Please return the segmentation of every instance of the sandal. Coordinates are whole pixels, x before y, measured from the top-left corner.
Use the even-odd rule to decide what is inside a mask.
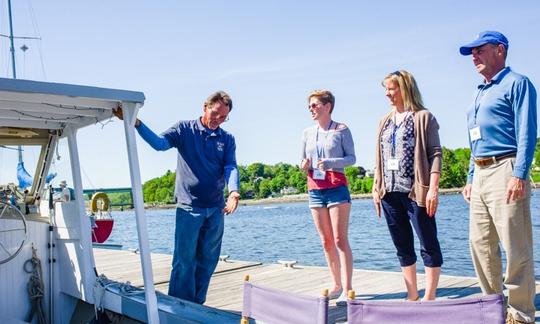
[[[410,301],[415,302],[420,300],[420,296],[418,296],[414,299],[405,298],[405,301]]]
[[[329,294],[328,296],[329,300],[337,299],[343,292],[343,289],[342,288],[338,290],[330,293]]]
[[[343,291],[340,296],[336,299],[336,306],[346,306],[347,304],[348,297],[346,292]]]

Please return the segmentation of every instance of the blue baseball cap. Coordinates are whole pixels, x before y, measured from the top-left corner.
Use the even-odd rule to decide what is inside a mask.
[[[476,48],[489,43],[497,45],[500,44],[504,45],[507,50],[509,46],[508,40],[502,33],[495,31],[484,31],[479,34],[475,40],[470,43],[460,47],[460,53],[463,55],[472,55],[472,48]]]

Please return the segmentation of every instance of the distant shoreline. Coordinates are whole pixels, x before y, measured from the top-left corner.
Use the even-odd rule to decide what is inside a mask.
[[[303,202],[308,202],[308,194],[297,194],[295,195],[287,195],[279,197],[272,197],[270,198],[258,199],[240,200],[240,205],[243,206],[256,205],[275,204],[280,203]],[[450,189],[440,189],[439,193],[444,195],[453,194],[461,194],[462,188],[452,188]],[[372,196],[371,193],[365,193],[361,194],[351,194],[351,198],[354,200],[359,199],[371,199]]]
[[[244,199],[239,201],[239,206],[265,205],[272,204],[290,203],[297,202],[308,202],[308,194],[295,194],[293,195],[286,195],[278,197],[273,197],[261,199]],[[175,204],[154,205],[148,204],[144,206],[147,209],[170,209],[177,208]],[[440,194],[444,195],[455,194],[460,194],[463,188],[451,188],[449,189],[439,189]],[[351,198],[354,200],[359,199],[371,199],[371,193],[365,193],[363,194],[351,194]]]

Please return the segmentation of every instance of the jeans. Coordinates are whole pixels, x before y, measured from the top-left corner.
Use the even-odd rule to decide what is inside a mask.
[[[175,243],[170,281],[168,294],[186,300],[201,304],[205,302],[210,280],[219,260],[224,227],[224,215],[221,207],[205,208],[199,208],[186,205],[176,208]]]
[[[413,226],[420,242],[420,250],[425,267],[441,267],[443,260],[440,245],[437,236],[437,231],[435,217],[428,217],[425,207],[421,207],[408,197],[408,193],[394,192],[388,192],[381,201],[382,206],[389,230],[394,244],[397,250],[397,254],[401,267],[406,267],[415,264],[417,259],[414,248]]]

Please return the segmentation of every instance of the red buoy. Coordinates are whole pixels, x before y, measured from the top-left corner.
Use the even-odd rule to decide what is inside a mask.
[[[95,222],[95,227],[92,228],[92,242],[95,243],[102,243],[106,241],[109,237],[112,232],[114,221],[113,219],[96,219]]]

